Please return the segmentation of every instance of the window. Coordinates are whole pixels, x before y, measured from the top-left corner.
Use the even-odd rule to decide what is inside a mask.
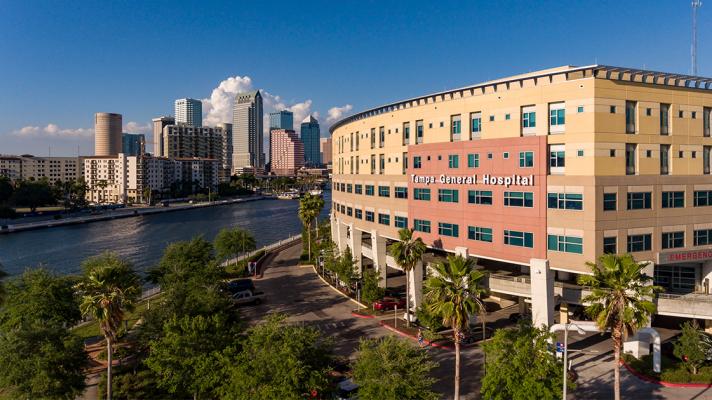
[[[563,174],[565,165],[565,145],[549,145],[549,169],[551,174]]]
[[[479,167],[479,154],[468,154],[467,159],[468,168],[475,168]]]
[[[533,207],[533,192],[514,192],[504,191],[504,205],[511,207]]]
[[[577,109],[577,113],[583,113],[584,111],[584,106],[578,106]]]
[[[534,106],[528,106],[526,107],[522,107],[522,117],[521,115],[522,123],[522,134],[531,134],[535,133],[536,121],[536,115]]]
[[[474,112],[470,114],[471,124],[471,139],[479,138],[482,128],[482,117],[481,112]]]
[[[548,193],[548,208],[553,209],[560,209],[579,210],[583,209],[583,194],[563,193]]]
[[[347,216],[352,216],[353,212],[353,208],[352,207],[348,207],[347,210]]]
[[[609,151],[609,155],[610,157],[614,157],[616,156],[616,152],[615,149],[610,149]]]
[[[509,152],[504,152],[503,154],[503,158],[506,159],[510,158],[509,157]]]
[[[565,252],[569,253],[582,254],[583,247],[582,244],[582,238],[578,237],[570,236],[552,235],[548,235],[547,246],[548,250],[553,251]]]
[[[650,108],[646,108],[646,116],[651,116],[652,114],[652,109]]]
[[[626,144],[626,153],[625,151],[626,159],[626,175],[636,175],[636,156],[637,144]]]
[[[660,135],[669,135],[669,120],[670,104],[660,104]]]
[[[662,232],[662,249],[667,249],[680,248],[684,247],[684,231],[678,231],[674,232]]]
[[[414,199],[417,200],[430,201],[431,197],[431,194],[430,189],[424,188],[414,188]]]
[[[491,122],[495,121],[495,117],[494,115],[490,115],[489,117],[489,121]]]
[[[452,169],[453,168],[459,168],[459,155],[449,155],[448,158],[448,167]]]
[[[564,132],[565,122],[565,105],[562,101],[561,103],[551,103],[549,106],[549,133],[559,133]]]
[[[628,210],[647,209],[651,209],[651,192],[629,192],[627,195],[627,202],[628,200],[627,208]]]
[[[373,196],[374,194],[374,186],[372,185],[366,185],[365,190],[366,188],[366,195],[369,196]]]
[[[444,127],[444,122],[442,121],[441,120],[439,124],[440,128]]]
[[[363,217],[363,213],[361,209],[355,209],[355,218],[358,219],[362,219]]]
[[[362,194],[363,188],[364,187],[360,184],[356,184],[354,190],[355,188],[355,194]]]
[[[414,219],[414,231],[429,233],[431,232],[431,225],[430,221],[417,219]]]
[[[405,122],[404,124],[403,122],[403,133],[402,131],[403,139],[403,145],[408,145],[410,142],[410,124],[409,122]]]
[[[691,119],[696,119],[696,111],[691,111]]]
[[[636,116],[637,102],[633,101],[626,101],[626,133],[632,134],[636,133]]]
[[[669,175],[669,167],[670,149],[670,145],[660,145],[660,175]]]
[[[662,194],[662,208],[684,208],[684,199],[685,191],[663,191]]]
[[[684,118],[684,112],[683,110],[679,110],[678,115],[679,118]]]
[[[456,189],[438,189],[438,202],[458,203],[459,193],[460,192]]]
[[[385,158],[384,154],[380,154],[379,157],[379,174],[383,175],[385,172]]]
[[[710,131],[711,120],[712,116],[711,115],[711,111],[712,109],[709,107],[704,107],[703,112],[703,136],[705,137],[709,137],[711,136]]]
[[[472,204],[487,205],[492,205],[493,203],[492,191],[470,190],[468,192],[468,203]]]
[[[422,164],[421,157],[419,156],[414,156],[413,159],[413,167],[414,169],[418,169],[422,168]]]
[[[349,183],[349,184],[346,185],[346,192],[348,193],[352,193],[353,189],[353,185]]]
[[[614,114],[616,113],[616,107],[615,105],[611,105],[609,108],[609,113]]]
[[[684,153],[683,151],[679,151],[678,154],[678,158],[684,158]]]
[[[704,191],[695,191],[694,194],[694,206],[696,207],[707,206],[712,206],[712,191],[708,191],[706,190]]]
[[[374,222],[374,212],[372,211],[366,211],[365,214],[365,220],[369,222]]]
[[[390,190],[389,186],[379,186],[378,189],[378,193],[379,197],[389,197],[390,195]]]
[[[603,196],[603,210],[606,211],[615,211],[617,208],[617,194],[615,193],[604,193]]]
[[[385,131],[384,127],[379,127],[379,148],[383,148],[385,145]]]
[[[632,253],[632,252],[651,251],[651,234],[643,234],[641,235],[629,235],[627,238],[627,252]]]
[[[423,143],[423,122],[423,120],[416,121],[416,144],[420,144]]]
[[[493,240],[492,229],[490,228],[478,227],[468,226],[468,239],[486,242],[492,242]]]
[[[712,146],[703,146],[703,173],[706,174],[710,174],[710,162],[711,152]]]
[[[533,153],[534,152],[530,151],[519,152],[519,166],[522,168],[528,168],[533,167],[534,161]]]
[[[506,114],[505,115],[505,120],[509,120],[511,119],[511,115],[508,113]]]
[[[712,229],[705,229],[701,230],[694,230],[694,246],[699,246],[708,245],[712,244]]]
[[[617,237],[604,237],[603,240],[603,252],[607,254],[616,254],[617,252]]]
[[[394,226],[397,228],[406,228],[408,227],[407,218],[405,217],[399,216],[395,216],[394,219]]]
[[[438,223],[438,234],[442,236],[457,237],[459,237],[459,227],[457,224],[445,223]]]
[[[489,152],[487,154],[487,159],[492,159],[493,157],[493,153]]]
[[[460,141],[461,133],[461,119],[460,115],[455,115],[451,116],[451,134],[450,141],[452,142],[456,141]]]
[[[372,149],[376,148],[375,147],[376,139],[376,135],[375,128],[371,128],[370,142],[371,148]]]
[[[395,187],[394,192],[395,198],[406,199],[408,191],[407,192],[407,187]]]
[[[577,152],[577,157],[583,157],[584,155],[584,150],[582,149],[578,149]]]
[[[513,246],[533,248],[533,234],[529,232],[525,232],[509,230],[504,230],[504,244]]]
[[[372,154],[371,157],[371,173],[372,175],[376,173],[376,156]]]
[[[384,225],[390,225],[390,216],[389,214],[385,214],[379,213],[378,216],[378,223]]]

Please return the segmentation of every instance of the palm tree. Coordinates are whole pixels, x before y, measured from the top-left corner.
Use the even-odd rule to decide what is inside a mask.
[[[419,237],[413,240],[413,229],[403,228],[399,230],[400,241],[394,243],[388,248],[395,261],[403,270],[406,274],[406,314],[407,326],[410,327],[410,302],[409,279],[408,275],[416,266],[421,259],[426,249],[425,243]]]
[[[80,295],[80,310],[84,316],[90,316],[99,321],[99,327],[106,340],[107,348],[107,400],[112,398],[112,350],[125,312],[131,310],[141,291],[139,278],[130,264],[112,253],[106,253],[99,256],[90,258],[83,263],[84,277],[75,287]]]
[[[447,263],[439,262],[433,265],[434,273],[426,282],[426,302],[430,312],[442,318],[443,324],[452,328],[455,345],[455,366],[454,399],[459,400],[460,370],[460,334],[469,324],[470,316],[484,313],[484,305],[481,298],[486,292],[481,282],[485,275],[480,271],[473,268],[475,263],[473,259],[466,259],[461,256],[448,255]]]
[[[598,263],[586,263],[592,269],[593,275],[579,275],[578,284],[591,287],[592,292],[581,300],[585,304],[589,304],[586,308],[586,312],[591,318],[595,318],[598,327],[603,331],[611,329],[614,348],[614,394],[616,400],[620,400],[620,353],[625,335],[634,333],[637,329],[646,325],[650,316],[655,312],[656,307],[652,300],[655,293],[662,291],[661,287],[650,285],[652,278],[643,273],[646,263],[637,263],[631,255],[604,254],[598,259]]]
[[[300,200],[300,202],[298,214],[300,219],[307,230],[308,238],[308,244],[309,260],[311,261],[312,254],[311,249],[311,226],[317,217],[324,205],[324,201],[321,197],[312,195],[308,193]]]

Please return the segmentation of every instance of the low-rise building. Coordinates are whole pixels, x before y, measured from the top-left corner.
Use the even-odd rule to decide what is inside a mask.
[[[45,178],[51,182],[60,181],[64,182],[78,179],[82,177],[82,157],[36,157],[32,155],[22,155],[20,156],[8,155],[6,156],[0,156],[0,176],[5,176],[13,180],[23,179],[24,180],[39,180]]]

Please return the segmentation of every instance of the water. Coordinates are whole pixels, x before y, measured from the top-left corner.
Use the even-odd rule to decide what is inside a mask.
[[[20,273],[26,268],[43,265],[60,274],[80,274],[82,260],[106,251],[113,251],[132,262],[138,271],[145,271],[157,263],[166,245],[174,241],[188,240],[197,235],[201,235],[211,242],[220,229],[227,227],[239,227],[249,230],[254,235],[258,247],[301,233],[302,226],[297,214],[298,200],[261,200],[240,204],[219,206],[98,222],[87,224],[51,228],[0,235],[0,263],[11,276]],[[319,220],[327,219],[330,206],[330,191],[324,193],[325,207]]]

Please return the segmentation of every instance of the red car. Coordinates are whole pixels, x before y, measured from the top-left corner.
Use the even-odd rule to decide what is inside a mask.
[[[394,309],[396,306],[400,309],[404,309],[406,304],[405,299],[402,299],[390,297],[385,297],[382,299],[374,302],[373,306],[375,310],[385,311]]]

